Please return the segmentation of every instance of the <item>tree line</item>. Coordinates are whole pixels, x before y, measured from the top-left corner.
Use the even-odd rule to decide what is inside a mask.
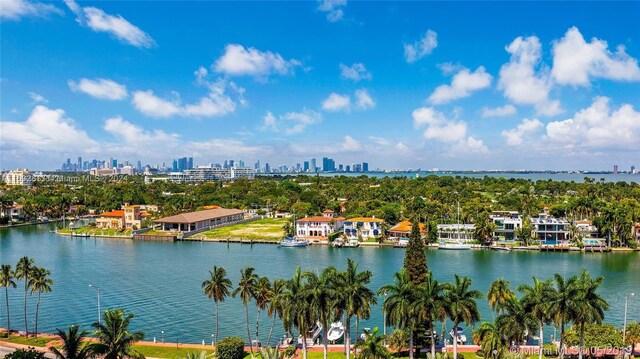
[[[158,182],[145,185],[141,176],[131,176],[128,181],[56,183],[43,181],[31,188],[0,185],[0,209],[6,209],[14,203],[20,204],[27,219],[34,218],[39,213],[47,212],[51,218],[58,218],[65,214],[85,214],[90,208],[99,212],[117,209],[123,204],[156,204],[162,206],[164,211],[161,215],[169,215],[196,210],[204,206],[214,204],[229,208],[252,209],[267,209],[294,212],[299,216],[318,214],[327,207],[347,217],[374,216],[392,224],[405,219],[418,218],[423,222],[449,223],[456,218],[456,201],[461,203],[461,220],[467,223],[485,224],[488,213],[494,210],[515,210],[527,217],[538,215],[544,207],[549,207],[553,216],[574,219],[592,219],[602,237],[610,238],[615,245],[634,246],[633,224],[640,221],[640,187],[638,183],[595,181],[587,177],[583,183],[546,180],[509,179],[488,177],[476,178],[432,175],[418,178],[394,177],[321,177],[305,176],[259,177],[254,180],[239,180],[232,183],[213,183],[181,184]]]

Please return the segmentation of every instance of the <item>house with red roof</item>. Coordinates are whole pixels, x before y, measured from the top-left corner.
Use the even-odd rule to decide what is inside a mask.
[[[312,239],[327,240],[330,234],[342,229],[344,222],[344,217],[335,217],[335,212],[328,209],[323,212],[321,216],[309,216],[296,220],[296,237],[304,239]]]

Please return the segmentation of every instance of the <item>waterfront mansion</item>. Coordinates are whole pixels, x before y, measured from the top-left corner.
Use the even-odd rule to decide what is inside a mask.
[[[358,240],[360,239],[365,240],[378,237],[383,235],[382,228],[383,220],[373,217],[358,217],[349,219],[344,222],[344,233],[348,240]]]
[[[313,216],[309,217],[307,216],[296,221],[296,237],[304,239],[318,239],[327,240],[330,234],[342,229],[344,222],[344,217],[335,217],[335,212],[328,209],[323,212],[322,216]]]

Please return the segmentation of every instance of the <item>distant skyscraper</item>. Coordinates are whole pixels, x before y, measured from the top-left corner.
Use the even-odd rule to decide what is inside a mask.
[[[77,160],[77,169],[75,170],[80,171],[83,169],[82,163],[83,165],[82,158],[80,155]]]
[[[304,172],[308,172],[309,170],[309,161],[304,161],[303,164],[303,170]]]
[[[310,161],[310,170],[311,172],[315,172],[317,171],[316,160],[317,159],[313,158]]]
[[[193,163],[193,157],[189,157],[187,161],[187,169],[192,169],[194,168]]]
[[[172,165],[172,171],[177,172],[178,170],[178,161],[174,159]]]
[[[614,165],[613,168],[613,173],[616,174],[618,173],[618,165]]]
[[[270,173],[271,171],[271,169],[269,163],[265,163],[265,173]]]
[[[343,164],[339,164],[338,169],[338,171],[342,172],[344,169],[344,168]]]
[[[142,164],[140,160],[137,161],[137,165],[136,167],[138,172],[142,172]]]
[[[635,167],[633,164],[630,169],[630,171],[632,174],[635,173]]]
[[[367,162],[363,162],[362,167],[362,171],[364,172],[368,172],[369,170],[369,164]]]
[[[257,160],[254,166],[254,168],[256,171],[260,171],[261,167],[260,160]]]
[[[118,160],[116,159],[112,159],[111,168],[118,168]]]
[[[351,170],[350,165],[346,165],[346,167],[345,171],[347,172],[351,172]]]

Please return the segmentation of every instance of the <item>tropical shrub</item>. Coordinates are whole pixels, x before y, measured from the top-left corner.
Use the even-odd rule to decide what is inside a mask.
[[[284,356],[287,358],[293,357],[295,355],[296,351],[296,347],[294,346],[288,346],[284,351]]]
[[[44,353],[37,351],[33,348],[31,347],[30,346],[28,350],[23,349],[19,349],[15,351],[12,353],[5,355],[4,359],[44,359],[45,357]]]
[[[233,337],[227,337],[217,343],[217,349],[218,359],[244,359],[244,346],[245,344],[243,338]]]
[[[409,340],[407,332],[403,330],[396,329],[395,331],[388,336],[387,343],[390,348],[397,352],[403,349],[408,347],[408,342]]]
[[[584,340],[586,348],[596,347],[600,348],[613,347],[623,347],[621,332],[614,326],[610,324],[606,324],[585,324],[585,335]],[[579,345],[580,337],[579,333],[580,331],[577,326],[571,326],[565,333],[564,341],[567,346],[575,346]]]

